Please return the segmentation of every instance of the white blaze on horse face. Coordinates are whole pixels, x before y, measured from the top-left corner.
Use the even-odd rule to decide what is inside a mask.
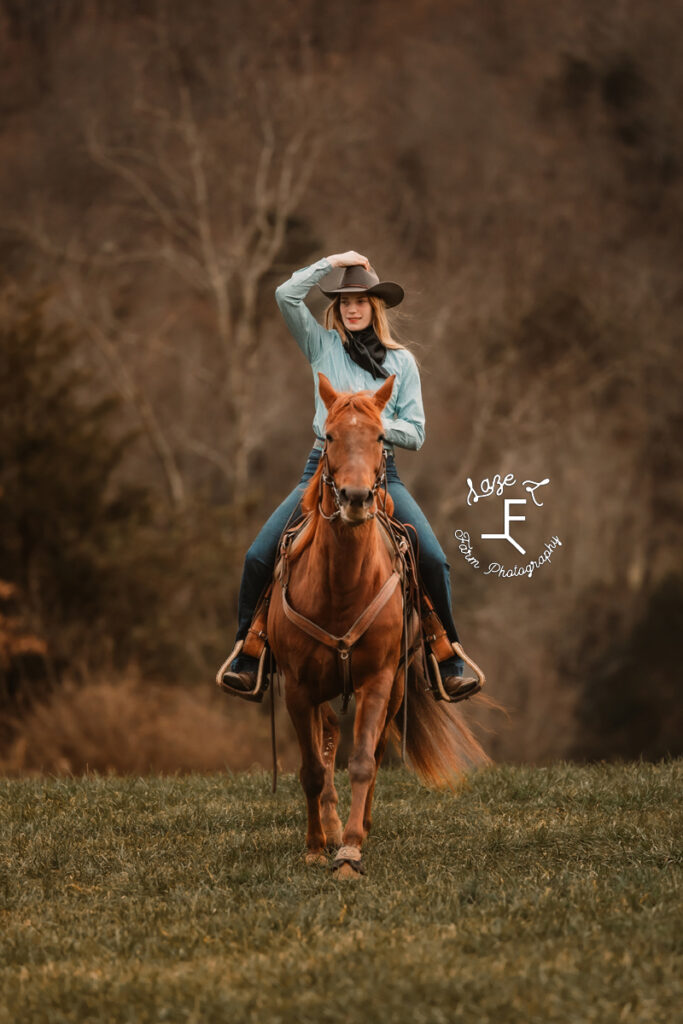
[[[354,415],[350,422],[353,426],[357,425],[357,417],[355,416]]]

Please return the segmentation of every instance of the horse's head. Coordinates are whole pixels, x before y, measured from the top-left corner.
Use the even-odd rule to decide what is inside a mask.
[[[324,374],[319,373],[319,393],[327,409],[325,455],[322,461],[323,480],[332,486],[340,518],[345,524],[353,526],[362,524],[374,514],[375,495],[382,482],[384,463],[383,445],[384,439],[381,413],[390,398],[395,380],[394,374],[375,392],[337,393]]]

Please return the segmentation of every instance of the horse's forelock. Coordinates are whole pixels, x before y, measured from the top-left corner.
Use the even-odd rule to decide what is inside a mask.
[[[374,420],[381,423],[381,416],[374,401],[373,393],[368,391],[340,395],[329,410],[327,421],[328,428],[348,409],[370,417]]]

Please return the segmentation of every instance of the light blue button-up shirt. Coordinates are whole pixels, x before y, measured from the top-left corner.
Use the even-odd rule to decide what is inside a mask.
[[[325,373],[336,391],[355,392],[363,390],[377,391],[385,382],[384,378],[375,379],[370,372],[359,366],[351,359],[336,330],[327,330],[318,323],[305,304],[304,299],[311,287],[333,269],[328,259],[323,259],[298,271],[276,289],[275,296],[286,323],[310,364],[313,372],[315,395],[315,412],[313,428],[317,438],[323,438],[327,411],[318,391],[318,372]],[[388,443],[416,451],[423,445],[425,434],[425,421],[419,373],[414,357],[407,349],[387,349],[383,367],[389,375],[396,374],[393,392],[382,414],[383,430]]]

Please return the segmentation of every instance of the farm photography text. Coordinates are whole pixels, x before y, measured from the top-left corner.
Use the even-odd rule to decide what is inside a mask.
[[[499,561],[491,561],[482,574],[506,578],[526,576],[530,579],[535,570],[550,562],[553,553],[562,543],[557,535],[553,535],[546,543],[542,552],[521,566],[517,564],[509,568]],[[467,477],[468,491],[466,504],[471,505],[491,496],[502,497],[506,489],[514,487],[517,482],[514,474],[510,473],[505,475],[497,474],[490,478],[483,478],[477,490],[471,478]],[[525,548],[511,535],[511,523],[526,521],[526,514],[512,515],[512,506],[527,506],[528,498],[503,497],[503,531],[496,533],[484,533],[480,535],[482,540],[505,540],[523,555],[527,554]],[[456,529],[453,534],[459,542],[459,549],[468,563],[475,569],[480,569],[480,560],[475,554],[468,530]],[[550,479],[546,477],[539,481],[528,479],[524,480],[521,486],[530,497],[535,507],[542,508],[543,504],[536,492],[550,483]]]

